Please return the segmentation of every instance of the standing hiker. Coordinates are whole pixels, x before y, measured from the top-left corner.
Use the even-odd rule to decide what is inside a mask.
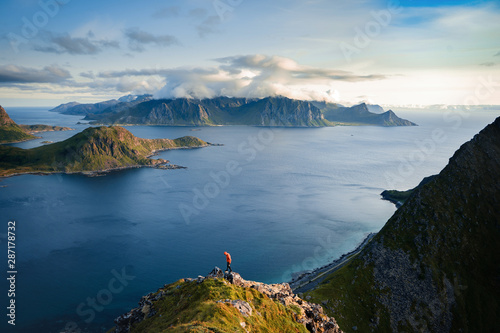
[[[224,252],[224,254],[226,257],[227,264],[226,271],[232,272],[231,265],[230,267],[231,263],[231,257],[229,253],[228,252]]]

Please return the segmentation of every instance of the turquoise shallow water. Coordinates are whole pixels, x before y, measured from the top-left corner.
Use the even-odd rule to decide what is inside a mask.
[[[181,170],[133,169],[92,178],[79,175],[21,176],[5,179],[0,184],[1,246],[6,249],[7,221],[17,221],[17,325],[14,331],[2,321],[2,331],[23,332],[58,332],[72,322],[93,332],[111,328],[113,318],[136,305],[141,296],[177,279],[207,274],[215,265],[225,267],[224,250],[233,256],[233,269],[247,279],[269,282],[281,282],[290,278],[292,272],[316,268],[352,249],[370,232],[378,231],[395,210],[392,204],[380,199],[380,191],[389,188],[405,189],[415,186],[424,177],[440,171],[457,148],[500,114],[496,111],[471,113],[465,118],[460,116],[444,118],[440,113],[406,111],[397,114],[416,122],[421,126],[399,128],[365,127],[303,128],[275,129],[239,126],[201,128],[141,126],[127,127],[133,134],[144,138],[195,136],[207,141],[225,145],[200,149],[162,152],[159,156],[189,169]],[[19,123],[42,123],[73,127],[80,132],[87,125],[75,125],[80,117],[60,115],[41,109],[11,108],[6,111]],[[15,145],[25,148],[36,146],[43,140],[59,141],[73,135],[76,131],[43,133],[44,138]],[[99,306],[88,305],[95,298]]]

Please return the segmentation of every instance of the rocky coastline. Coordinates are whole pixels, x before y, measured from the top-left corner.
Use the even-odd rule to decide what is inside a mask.
[[[377,233],[369,233],[365,238],[355,249],[349,252],[344,254],[337,259],[328,264],[314,270],[296,273],[292,280],[288,282],[293,291],[299,293],[305,292],[312,289],[324,280],[328,274],[342,267],[346,264],[364,248],[372,239]]]

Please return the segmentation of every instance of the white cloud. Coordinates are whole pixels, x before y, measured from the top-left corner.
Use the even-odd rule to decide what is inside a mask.
[[[8,84],[12,83],[17,84],[44,83],[56,83],[64,81],[72,77],[71,75],[67,70],[56,65],[45,66],[43,69],[30,68],[16,65],[5,65],[0,67],[0,84]]]
[[[166,85],[154,95],[159,98],[177,98],[181,97],[196,98],[209,98],[221,95],[239,97],[263,97],[281,95],[296,99],[338,101],[340,95],[335,86],[335,81],[356,82],[386,79],[384,75],[377,74],[367,75],[357,75],[348,71],[319,68],[301,65],[289,58],[275,56],[257,55],[248,55],[214,59],[219,64],[212,68],[180,69],[160,70],[155,73],[165,75]],[[128,71],[102,73],[99,75],[109,77],[127,75],[136,75],[153,74],[147,70],[136,71],[126,70]]]
[[[134,28],[130,28],[125,31],[125,35],[129,41],[129,45],[132,50],[142,52],[144,49],[144,45],[149,44],[160,46],[169,46],[173,45],[180,44],[179,40],[175,37],[171,35],[155,35],[135,27]]]

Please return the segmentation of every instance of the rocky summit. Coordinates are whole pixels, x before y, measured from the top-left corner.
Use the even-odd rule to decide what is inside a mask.
[[[500,116],[468,142],[462,145],[450,159],[448,165],[436,176],[414,190],[381,230],[356,258],[347,265],[328,276],[322,284],[309,293],[313,300],[324,304],[327,312],[336,317],[341,328],[348,333],[357,330],[364,332],[498,332],[498,319],[500,315],[500,241]]]
[[[320,332],[337,333],[341,332],[334,318],[325,315],[321,306],[303,300],[293,293],[288,283],[276,284],[266,284],[258,282],[244,280],[237,272],[225,273],[216,266],[207,276],[200,276],[195,279],[182,279],[172,284],[166,285],[155,292],[142,297],[138,307],[122,315],[115,320],[116,326],[110,332],[120,333],[137,332],[274,332]]]

